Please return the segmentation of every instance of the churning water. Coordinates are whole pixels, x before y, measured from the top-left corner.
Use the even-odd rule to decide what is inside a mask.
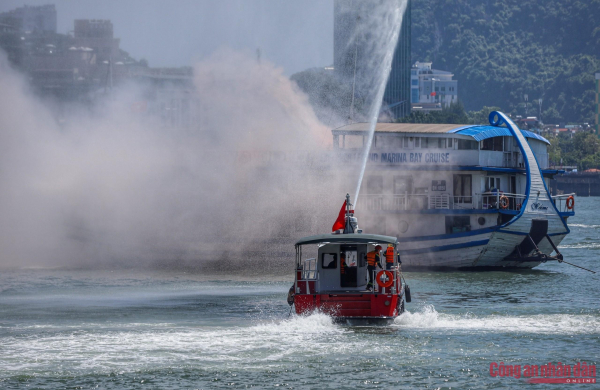
[[[39,389],[74,388],[83,389],[278,388],[345,389],[368,388],[514,388],[525,383],[525,378],[490,377],[490,362],[514,364],[576,363],[580,361],[598,364],[600,339],[599,276],[564,264],[548,263],[530,272],[430,272],[406,274],[414,298],[407,311],[390,327],[350,327],[335,325],[327,315],[317,314],[306,317],[290,316],[285,299],[292,275],[269,275],[249,281],[242,268],[229,278],[179,273],[125,271],[75,271],[34,269],[3,272],[0,276],[0,389],[34,388]],[[577,216],[571,219],[571,232],[561,247],[568,261],[598,271],[600,232],[596,217],[600,202],[598,198],[577,198]],[[586,389],[590,385],[568,385]]]

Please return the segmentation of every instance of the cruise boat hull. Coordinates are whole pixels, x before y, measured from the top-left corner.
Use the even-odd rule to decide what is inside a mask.
[[[566,220],[575,213],[573,196],[551,196],[545,179],[553,174],[542,170],[533,149],[543,155],[547,166],[547,154],[541,146],[549,142],[535,133],[520,130],[504,113],[491,112],[489,126],[436,127],[402,128],[398,125],[382,124],[375,137],[390,144],[408,148],[391,152],[383,147],[379,153],[372,153],[372,164],[366,176],[367,185],[357,207],[368,231],[398,236],[398,250],[404,268],[469,269],[495,269],[502,268],[531,269],[546,261],[559,259],[551,255],[569,232]],[[532,238],[533,220],[544,220],[547,227],[532,247],[528,242]],[[351,124],[333,133],[339,137],[358,133],[359,126]],[[461,148],[464,137],[469,136],[480,142],[482,146]],[[436,153],[421,153],[425,139],[428,146],[433,139]],[[500,144],[489,142],[490,151],[483,151],[484,141],[500,139]],[[452,134],[456,139],[439,138],[439,134]],[[391,137],[401,137],[404,141],[395,144]],[[446,234],[431,234],[445,228]],[[490,177],[493,189],[486,188]],[[419,143],[415,136],[424,136]],[[394,184],[386,188],[385,181]],[[521,253],[520,248],[526,248],[527,253]],[[468,221],[457,225],[456,220]],[[477,189],[480,176],[482,185]],[[371,186],[376,194],[370,192]]]

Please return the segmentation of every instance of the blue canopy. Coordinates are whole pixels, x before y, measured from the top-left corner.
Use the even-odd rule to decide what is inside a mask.
[[[489,138],[501,136],[512,136],[508,128],[504,127],[499,127],[487,125],[477,125],[473,126],[467,126],[461,127],[448,132],[458,134],[472,136],[475,140],[480,141]],[[528,138],[533,138],[539,140],[548,144],[551,144],[548,140],[541,136],[535,133],[525,130],[521,130],[524,136]]]

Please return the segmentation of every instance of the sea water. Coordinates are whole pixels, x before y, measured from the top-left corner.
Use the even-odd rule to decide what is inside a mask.
[[[493,362],[515,365],[584,362],[597,364],[600,353],[600,277],[568,265],[548,262],[529,272],[425,272],[404,274],[411,287],[413,302],[406,305],[408,311],[387,327],[352,327],[335,325],[327,315],[290,316],[286,297],[293,275],[266,275],[259,279],[249,279],[241,274],[224,277],[179,272],[58,270],[33,269],[6,271],[0,274],[0,389],[182,389],[255,388],[332,389],[411,388],[510,389],[526,384],[524,377],[491,377],[490,366]],[[597,220],[600,198],[577,198],[577,215],[569,220],[572,232],[559,247],[568,261],[600,272],[600,225]],[[586,388],[597,385],[569,385],[570,388]]]

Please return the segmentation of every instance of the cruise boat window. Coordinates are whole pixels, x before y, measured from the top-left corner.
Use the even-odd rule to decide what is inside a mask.
[[[453,188],[454,202],[455,204],[472,203],[472,190],[471,186],[472,180],[472,175],[460,174],[453,174]]]
[[[463,139],[458,139],[457,141],[459,150],[477,150],[478,148],[478,142],[476,141],[467,140]]]
[[[333,269],[337,268],[337,254],[333,253],[323,253],[322,256],[322,268],[325,269]]]
[[[425,138],[423,139],[426,144],[427,145],[423,147],[435,149],[440,148],[446,148],[446,138],[431,137],[429,138]]]
[[[368,177],[367,182],[368,194],[382,194],[383,192],[383,177],[381,176],[372,176]]]
[[[500,188],[500,178],[498,177],[486,177],[485,190],[487,192],[491,191],[495,189],[499,190]]]
[[[407,193],[411,194],[412,190],[412,176],[394,176],[394,194],[403,194]]]
[[[444,138],[431,137],[427,138],[423,138],[423,142],[426,144],[422,147],[429,149],[436,149],[440,148],[442,143],[441,141],[444,140],[444,146],[446,139]]]
[[[403,140],[403,146],[404,148],[408,148],[409,146],[409,141],[408,137],[404,137]]]
[[[395,148],[402,148],[403,144],[403,137],[394,136],[393,138],[392,136],[392,146]]]
[[[493,138],[488,138],[481,141],[481,150],[502,151],[504,150],[504,137],[491,137]]]
[[[504,149],[504,137],[493,137],[493,150],[496,151],[503,151]]]
[[[447,141],[447,148],[448,148],[452,149],[453,147],[453,140],[452,138],[448,138]]]
[[[470,220],[470,216],[446,216],[445,219],[446,234],[466,232],[471,230]]]

